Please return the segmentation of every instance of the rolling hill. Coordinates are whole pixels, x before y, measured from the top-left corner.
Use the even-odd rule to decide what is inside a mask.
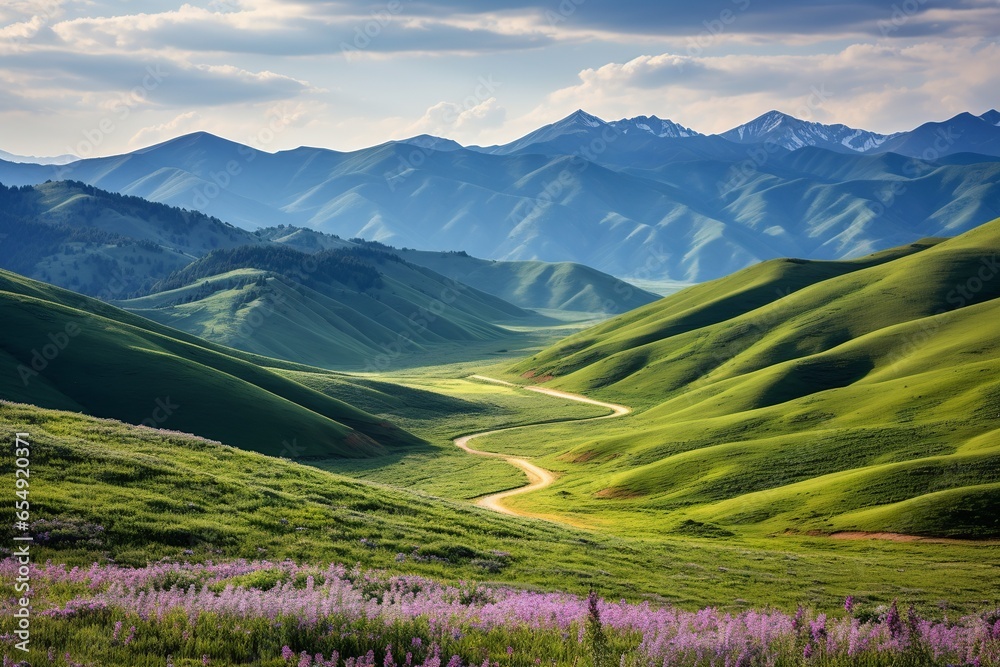
[[[159,322],[242,350],[322,367],[353,367],[382,370],[398,362],[402,356],[434,348],[505,339],[514,335],[496,323],[532,323],[542,318],[493,296],[404,261],[394,254],[359,246],[308,254],[274,243],[268,247],[247,247],[212,252],[161,282],[153,294],[116,303],[122,307]]]
[[[133,197],[103,191],[79,182],[45,182],[33,187],[8,188],[0,184],[0,234],[4,235],[6,251],[0,259],[0,267],[34,278],[106,300],[140,293],[210,250],[262,244],[261,240],[251,233],[200,213],[175,208]]]
[[[365,246],[396,255],[410,263],[430,269],[446,277],[498,297],[521,308],[566,310],[593,313],[615,313],[624,312],[656,300],[659,296],[589,267],[569,262],[552,263],[533,261],[509,262],[476,258],[463,251],[423,251],[406,248],[398,249],[384,244],[356,239],[348,241],[310,229],[283,226],[258,230],[256,235],[308,252],[356,246]]]
[[[378,418],[275,373],[267,367],[294,365],[236,352],[152,322],[96,300],[4,271],[0,272],[0,304],[6,321],[0,347],[4,370],[0,377],[0,395],[3,399],[196,434],[248,450],[292,458],[367,457],[422,444],[421,440]]]
[[[594,517],[639,510],[660,512],[659,530],[678,529],[693,522],[731,531],[878,531],[967,538],[1000,536],[1000,341],[995,324],[1000,320],[1000,219],[950,240],[933,239],[846,263],[779,260],[763,263],[727,278],[693,287],[569,338],[511,369],[512,373],[639,408],[641,413],[574,437],[565,427],[540,439],[562,444],[545,448],[546,461],[566,474],[553,488],[523,501],[552,510],[560,492],[579,501],[574,511]]]
[[[202,211],[249,229],[285,224],[427,251],[463,250],[486,259],[580,263],[620,277],[697,282],[720,277],[764,260],[788,256],[827,260],[852,258],[928,236],[955,235],[1000,215],[1000,158],[988,154],[998,128],[987,115],[962,117],[884,139],[783,117],[774,132],[802,139],[775,142],[763,121],[735,141],[719,135],[703,136],[660,119],[636,118],[609,123],[581,111],[503,147],[465,147],[418,138],[345,153],[311,147],[269,154],[204,133],[188,135],[124,155],[81,160],[60,167],[0,162],[0,181],[13,185],[36,184],[51,178],[71,178],[117,192]],[[946,149],[940,149],[939,130],[956,134]],[[862,146],[880,141],[877,153],[852,150],[858,140]]]

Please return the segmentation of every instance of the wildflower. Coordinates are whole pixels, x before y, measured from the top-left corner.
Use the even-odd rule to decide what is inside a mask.
[[[803,657],[808,660],[812,657],[813,653],[812,643],[806,643],[806,644],[803,650]]]
[[[844,608],[848,614],[851,614],[853,611],[855,600],[852,595],[848,595],[845,599],[844,604]]]
[[[282,657],[285,661],[289,661],[295,657],[295,653],[291,650],[289,646],[285,645],[282,648],[281,653]]]
[[[210,663],[210,660],[208,655],[203,653],[202,658],[202,664],[207,667]]]
[[[894,599],[886,615],[884,623],[893,639],[897,639],[903,636],[904,632],[903,624],[899,614],[897,600]]]
[[[312,659],[306,651],[302,651],[299,657],[298,667],[309,667],[312,663]]]

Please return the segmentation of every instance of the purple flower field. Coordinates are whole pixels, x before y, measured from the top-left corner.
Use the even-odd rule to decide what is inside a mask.
[[[526,665],[709,665],[723,667],[766,665],[1000,665],[1000,615],[995,613],[934,622],[896,604],[869,608],[851,597],[836,617],[800,609],[794,615],[771,609],[729,613],[709,607],[695,612],[666,606],[467,584],[447,585],[414,576],[392,576],[334,566],[319,568],[287,562],[232,562],[213,564],[159,564],[137,569],[96,565],[83,569],[50,564],[33,568],[36,598],[44,601],[36,611],[33,646],[34,664],[85,665],[343,665],[347,667],[442,667]],[[17,567],[12,560],[0,561],[4,614],[12,602],[8,589]],[[12,637],[6,636],[4,666],[17,664]]]

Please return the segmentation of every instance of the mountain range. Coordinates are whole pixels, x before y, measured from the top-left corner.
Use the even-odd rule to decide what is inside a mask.
[[[246,229],[290,225],[426,251],[464,251],[485,259],[577,262],[617,276],[695,282],[722,276],[760,261],[786,255],[811,259],[846,259],[929,236],[958,234],[1000,214],[1000,113],[961,114],[943,123],[928,123],[909,132],[886,136],[840,126],[811,123],[773,112],[721,135],[706,136],[653,116],[611,122],[580,111],[501,147],[466,147],[427,135],[346,153],[306,147],[271,154],[201,132],[122,155],[82,160],[59,166],[0,162],[0,183],[29,186],[49,180],[77,180],[109,190],[199,211]]]
[[[203,214],[100,190],[79,182],[49,182],[36,186],[0,187],[0,231],[6,242],[0,267],[114,303],[150,319],[240,350],[323,367],[367,367],[380,360],[379,369],[404,355],[517,337],[503,325],[537,324],[548,320],[529,309],[574,310],[589,316],[599,313],[620,313],[656,300],[658,296],[584,266],[569,263],[493,262],[454,252],[436,253],[402,250],[360,239],[346,240],[309,229],[280,226],[249,232]]]

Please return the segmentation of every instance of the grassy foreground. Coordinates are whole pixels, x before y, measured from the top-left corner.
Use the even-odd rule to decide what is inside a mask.
[[[613,598],[671,601],[688,609],[712,604],[734,609],[774,604],[789,611],[801,603],[834,610],[849,593],[870,604],[888,603],[896,596],[927,610],[946,600],[953,608],[970,611],[992,602],[997,595],[989,586],[1000,563],[1000,550],[990,546],[840,542],[806,536],[731,540],[696,533],[660,539],[621,538],[535,520],[505,517],[462,503],[335,475],[318,469],[231,448],[194,437],[27,406],[1,404],[0,421],[5,432],[28,431],[32,439],[32,534],[48,534],[37,546],[33,558],[84,566],[96,560],[139,566],[162,560],[290,559],[311,564],[345,563],[448,580],[500,581],[581,594],[592,588]],[[0,544],[11,544],[12,521],[5,520],[0,530]],[[13,462],[8,456],[0,467],[0,476],[11,477]]]

